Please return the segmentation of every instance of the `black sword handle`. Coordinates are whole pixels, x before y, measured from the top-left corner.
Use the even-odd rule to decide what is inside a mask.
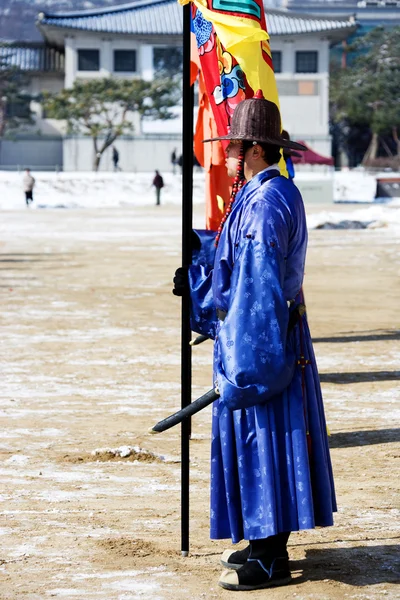
[[[149,430],[149,433],[154,434],[163,432],[180,423],[186,418],[195,414],[212,403],[220,397],[218,393],[213,389],[211,389],[202,396],[182,409],[162,420]]]
[[[192,340],[191,339],[190,346],[195,346],[200,344],[210,339],[208,336],[202,335],[198,335],[197,337]]]
[[[156,424],[149,432],[153,434],[160,433],[182,422],[186,418],[192,416],[213,402],[220,397],[218,393],[213,388],[199,398],[185,407]],[[293,310],[293,311],[290,317],[288,328],[288,332],[292,331],[299,317],[305,313],[305,305],[301,304]]]

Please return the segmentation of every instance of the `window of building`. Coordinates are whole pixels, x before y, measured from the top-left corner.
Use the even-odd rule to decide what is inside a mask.
[[[136,50],[114,50],[114,72],[136,72]]]
[[[31,115],[30,105],[31,97],[22,95],[18,95],[8,102],[6,104],[6,114],[7,118],[11,119],[15,118],[26,119],[30,119]]]
[[[153,50],[153,66],[156,75],[160,75],[173,76],[182,72],[183,63],[182,48],[178,47],[155,47]]]
[[[275,73],[281,73],[282,71],[282,52],[280,51],[272,51],[272,61]]]
[[[99,50],[95,49],[78,49],[78,71],[99,71],[100,67],[100,54]]]
[[[296,51],[296,73],[318,73],[318,51]]]

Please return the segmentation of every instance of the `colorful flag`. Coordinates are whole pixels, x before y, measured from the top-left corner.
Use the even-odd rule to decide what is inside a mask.
[[[212,142],[210,150],[200,149],[201,139],[215,135],[225,135],[228,131],[232,114],[237,104],[244,99],[253,97],[255,90],[262,89],[265,98],[279,105],[278,93],[274,74],[262,0],[178,0],[182,5],[192,1],[192,31],[195,33],[203,80],[200,86],[200,106],[195,138],[195,150],[197,158],[206,169],[206,204],[207,208],[206,227],[212,229],[217,229],[230,195],[229,181],[226,174],[224,149],[227,143]],[[281,170],[286,175],[286,169],[282,160]]]
[[[221,142],[215,142],[203,144],[202,140],[218,135],[217,125],[215,120],[206,88],[202,71],[200,71],[199,80],[199,109],[195,134],[194,137],[194,150],[196,157],[199,162],[205,169],[206,213],[206,228],[212,230],[217,230],[219,226],[227,204],[228,204],[231,191],[232,179],[228,176],[225,164],[226,158],[224,148]]]
[[[245,75],[249,85],[254,92],[259,89],[263,90],[264,97],[273,102],[279,107],[278,93],[273,69],[271,53],[266,25],[264,9],[262,0],[192,0],[192,2],[202,14],[207,21],[212,24],[220,42],[226,51],[234,57]],[[188,0],[183,0],[184,4]]]

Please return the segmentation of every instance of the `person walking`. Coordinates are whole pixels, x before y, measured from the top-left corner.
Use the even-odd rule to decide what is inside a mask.
[[[118,167],[119,159],[119,153],[116,147],[114,145],[112,148],[112,157],[114,168],[114,172],[121,170],[119,166]]]
[[[33,201],[33,191],[35,184],[35,178],[33,177],[29,168],[27,168],[24,175],[23,180],[23,189],[24,189],[26,205],[29,206]]]
[[[231,198],[215,239],[216,248],[213,266],[196,264],[175,271],[174,295],[191,294],[191,329],[214,339],[214,386],[219,397],[214,403],[212,415],[210,532],[212,539],[231,538],[233,544],[247,539],[248,545],[239,551],[225,550],[220,562],[225,569],[218,583],[225,589],[246,591],[287,584],[291,578],[287,545],[291,532],[332,525],[336,502],[321,390],[307,319],[302,289],[307,243],[306,217],[302,197],[292,180],[280,175],[278,164],[281,157],[280,149],[305,150],[304,146],[281,137],[281,121],[278,106],[264,99],[260,90],[254,97],[238,104],[233,115],[229,134],[215,139],[228,140],[226,164],[228,173],[234,180]],[[205,255],[196,248],[195,257]]]
[[[172,151],[171,155],[171,159],[172,169],[173,174],[177,173],[176,172],[177,157],[176,148]]]
[[[155,188],[156,192],[156,205],[160,205],[160,200],[161,190],[164,186],[164,183],[163,178],[160,174],[158,170],[155,171],[155,176],[153,180],[152,184]]]

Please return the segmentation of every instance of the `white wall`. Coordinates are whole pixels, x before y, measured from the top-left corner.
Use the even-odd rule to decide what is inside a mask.
[[[65,87],[71,87],[76,78],[88,79],[97,78],[102,78],[111,76],[123,78],[131,78],[140,77],[150,81],[153,77],[153,53],[151,45],[141,43],[131,37],[113,36],[104,36],[104,34],[78,33],[73,36],[67,36],[65,39]],[[114,50],[136,50],[136,73],[114,73],[113,69],[114,57]],[[100,62],[100,71],[78,71],[78,49],[95,49],[99,50]]]
[[[288,130],[292,138],[311,141],[312,147],[320,153],[330,156],[331,150],[331,139],[329,132],[329,42],[315,36],[299,37],[295,36],[291,38],[276,38],[271,41],[271,49],[282,53],[282,66],[281,73],[276,74],[283,127]],[[318,73],[295,73],[297,51],[318,51]]]
[[[180,139],[169,139],[165,140],[155,139],[134,139],[120,138],[114,143],[119,153],[119,167],[126,172],[150,172],[156,169],[161,172],[172,171],[170,159],[171,153],[175,148],[178,156],[181,152],[182,143]],[[93,167],[94,156],[93,141],[89,138],[65,138],[63,143],[64,171],[91,171]],[[112,151],[109,147],[103,155],[100,166],[101,171],[113,171]]]
[[[61,139],[32,137],[23,139],[21,135],[22,139],[10,140],[0,140],[0,168],[9,167],[15,169],[21,169],[29,167],[33,170],[52,170],[56,169],[61,170],[63,163],[63,151]]]
[[[51,93],[58,93],[63,89],[64,85],[64,77],[62,73],[57,74],[34,74],[30,76],[29,82],[27,86],[27,92],[31,95],[36,96],[40,94],[44,91],[47,91]]]

